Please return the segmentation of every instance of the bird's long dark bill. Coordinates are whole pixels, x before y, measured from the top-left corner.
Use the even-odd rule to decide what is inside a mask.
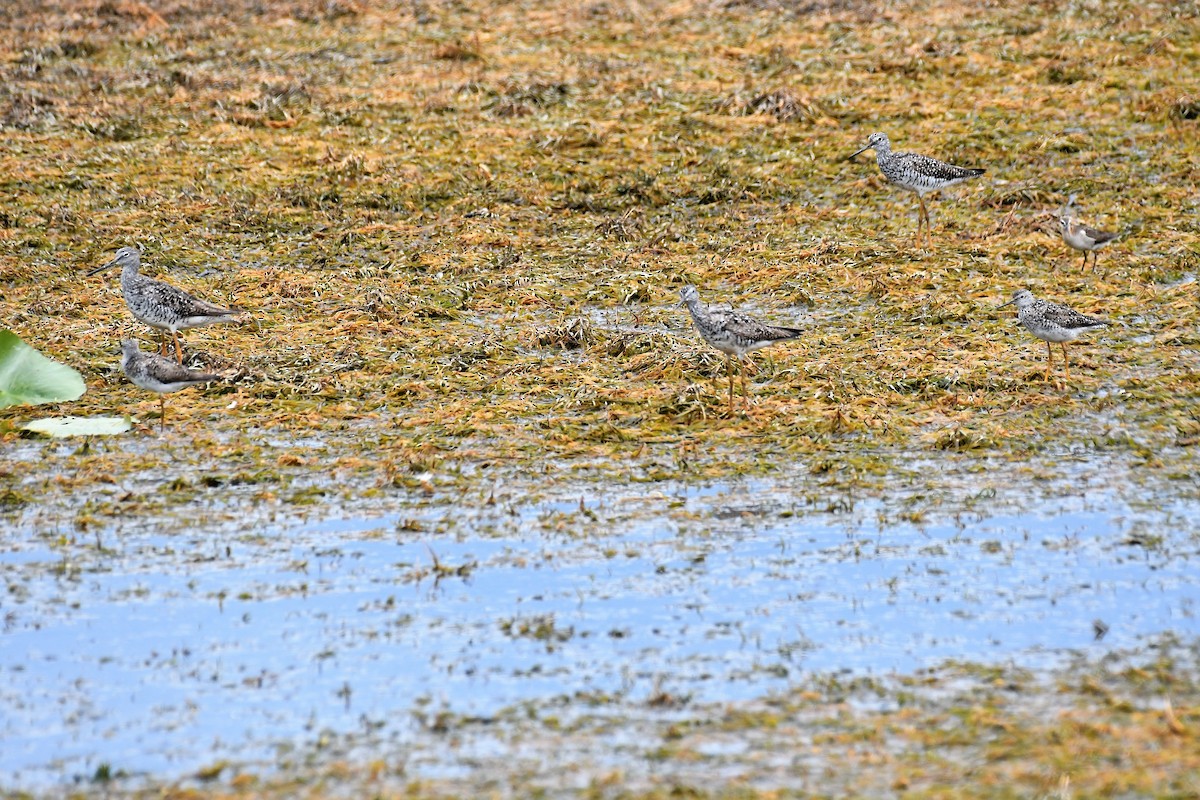
[[[1010,305],[1013,305],[1016,301],[1015,299],[1007,302],[997,307],[997,309],[1006,307]]]
[[[86,273],[87,276],[95,275],[112,267],[117,263],[115,259],[99,267],[95,268],[91,270]]]
[[[859,150],[851,154],[844,159],[848,161],[854,159],[855,157],[869,149],[872,146],[868,144]]]

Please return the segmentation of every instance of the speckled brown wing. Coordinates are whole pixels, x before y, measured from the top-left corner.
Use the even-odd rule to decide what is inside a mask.
[[[218,381],[222,380],[220,375],[191,370],[157,354],[138,351],[133,353],[126,365],[126,373],[133,382],[144,388],[160,391],[165,387],[170,391],[190,385]]]
[[[954,184],[983,174],[985,170],[981,168],[967,168],[954,165],[920,154],[907,152],[893,152],[890,159],[880,162],[881,169],[889,180],[902,186],[931,190]]]
[[[1092,239],[1096,246],[1104,244],[1117,238],[1119,234],[1095,229],[1085,225],[1081,225],[1082,230],[1087,237]]]
[[[227,317],[241,313],[236,309],[220,306],[200,299],[183,290],[158,280],[147,278],[137,288],[137,292],[146,304],[152,304],[177,319],[190,320],[201,318],[212,318]]]
[[[1069,308],[1043,300],[1044,304],[1042,316],[1049,322],[1068,330],[1075,330],[1103,326],[1107,324],[1104,320],[1082,314]]]
[[[154,353],[146,353],[147,357],[151,362],[148,369],[156,378],[164,383],[200,383],[218,381],[222,379],[220,375],[193,370],[178,364],[174,361]]]
[[[720,312],[722,317],[721,322],[723,328],[729,333],[746,342],[760,342],[767,343],[795,338],[802,334],[802,330],[788,327],[768,325],[750,316],[734,311]]]

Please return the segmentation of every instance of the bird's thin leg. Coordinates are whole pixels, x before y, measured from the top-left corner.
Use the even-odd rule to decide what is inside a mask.
[[[159,328],[159,354],[165,357],[168,351],[168,347],[166,337],[166,332]]]
[[[738,356],[738,374],[742,376],[742,404],[749,408],[750,402],[750,396],[746,394],[746,367],[742,361],[742,356]]]
[[[160,394],[160,435],[165,431],[165,395]]]
[[[923,228],[925,207],[922,194],[918,193],[919,208],[918,209],[918,224],[916,236],[916,245],[921,247],[922,240],[921,236]]]
[[[927,245],[932,247],[931,224],[926,204],[924,202],[923,195],[919,194],[921,212],[924,222],[924,227]]]
[[[726,352],[726,359],[728,382],[729,409],[731,415],[733,412],[733,377],[731,356]]]
[[[1048,353],[1048,362],[1046,376],[1047,383],[1051,380],[1053,361],[1053,352],[1050,341],[1046,341]]]
[[[1066,342],[1062,342],[1061,345],[1063,353],[1064,366],[1066,379],[1068,383],[1070,382],[1069,361],[1067,351],[1067,346]]]
[[[179,339],[178,331],[172,331],[177,358],[177,362],[182,366],[182,352]]]

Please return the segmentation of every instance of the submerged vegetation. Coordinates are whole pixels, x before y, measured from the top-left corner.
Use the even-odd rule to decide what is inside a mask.
[[[789,693],[772,695],[754,702],[707,704],[661,690],[636,701],[595,692],[525,704],[482,718],[429,709],[418,716],[427,738],[399,747],[368,729],[343,736],[324,732],[314,747],[280,748],[280,769],[261,773],[220,758],[179,782],[126,789],[131,776],[105,761],[68,797],[187,798],[318,798],[352,796],[415,798],[567,796],[653,800],[661,798],[831,798],[838,797],[971,798],[1186,797],[1195,794],[1200,767],[1194,743],[1200,712],[1195,649],[1164,638],[1145,657],[1116,652],[1099,663],[1079,663],[1045,676],[1015,667],[956,662],[901,678],[822,676]],[[423,762],[456,762],[441,778],[423,778],[408,771]]]
[[[771,0],[432,2],[420,0],[11,1],[0,6],[0,318],[29,344],[84,373],[89,391],[58,411],[79,416],[134,415],[134,433],[72,447],[28,439],[18,408],[0,411],[0,530],[37,519],[64,554],[91,545],[129,516],[173,531],[229,515],[237,502],[252,500],[261,519],[460,493],[487,496],[501,479],[534,493],[556,481],[689,481],[798,468],[828,508],[899,480],[939,482],[938,463],[977,476],[999,461],[1036,460],[1024,477],[1035,487],[1059,459],[1111,458],[1114,487],[1153,479],[1194,500],[1200,425],[1200,283],[1200,9],[1195,2],[884,3]],[[830,721],[827,740],[871,777],[874,758],[895,759],[880,782],[843,787],[867,795],[954,797],[970,771],[972,797],[1069,796],[1056,761],[1071,740],[1093,767],[1085,796],[1183,796],[1195,790],[1196,693],[1186,670],[1174,670],[1175,711],[1149,711],[1116,698],[1044,718],[989,695],[972,705]],[[247,311],[243,322],[184,335],[187,364],[229,376],[228,383],[173,396],[166,435],[157,437],[157,402],[119,372],[119,339],[153,335],[130,319],[112,276],[85,277],[123,245],[141,245],[145,273]],[[696,336],[677,293],[687,283],[771,322],[805,328],[802,338],[747,358],[750,410],[727,414],[723,359]],[[896,146],[988,171],[930,202],[933,245],[917,249],[915,199],[886,184],[870,159],[843,160],[879,130]],[[1045,381],[1045,348],[998,306],[1020,287],[1111,323],[1072,347],[1071,384]],[[782,707],[709,714],[662,733],[662,758],[699,758],[694,739],[740,725],[771,733],[801,725],[803,697]],[[1086,273],[1059,236],[1056,215],[1072,194],[1088,223],[1123,234]],[[969,770],[932,756],[909,764],[905,741],[933,753],[939,736],[976,737]],[[515,621],[512,638],[555,641],[554,619]],[[299,788],[248,784],[218,791],[295,795]],[[435,562],[435,577],[468,577],[473,565]],[[352,766],[346,780],[369,787],[379,770]],[[708,796],[704,790],[675,786],[645,796]],[[619,796],[619,773],[592,793]],[[1069,698],[1108,698],[1073,685]],[[757,796],[751,783],[719,796]]]

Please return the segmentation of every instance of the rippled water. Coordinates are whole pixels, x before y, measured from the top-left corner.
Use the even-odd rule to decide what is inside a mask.
[[[108,537],[103,550],[71,562],[28,531],[5,536],[0,568],[7,581],[0,651],[0,786],[48,786],[88,777],[100,766],[163,778],[185,774],[220,758],[268,762],[279,749],[365,728],[389,730],[398,741],[422,734],[414,715],[444,711],[485,717],[523,701],[601,693],[643,699],[659,690],[701,701],[739,700],[802,685],[817,672],[894,673],[958,658],[1047,667],[1068,650],[1127,648],[1166,630],[1195,636],[1200,585],[1197,508],[1187,503],[1140,511],[1109,495],[1040,501],[1022,513],[993,517],[977,510],[932,525],[882,522],[877,506],[806,508],[799,486],[782,481],[690,487],[593,499],[462,501],[377,519],[350,519],[248,533],[222,529],[169,536],[132,528]],[[1109,630],[1096,640],[1097,620]]]

